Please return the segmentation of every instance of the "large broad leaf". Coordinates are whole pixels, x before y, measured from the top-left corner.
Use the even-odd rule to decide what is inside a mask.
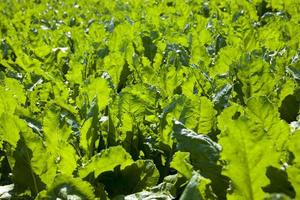
[[[267,99],[266,97],[258,97],[256,98],[252,98],[247,102],[248,107],[244,112],[242,108],[236,106],[232,106],[226,109],[220,116],[218,121],[221,134],[219,138],[219,143],[223,146],[222,159],[226,161],[227,165],[223,173],[232,179],[233,194],[228,194],[228,199],[243,199],[248,200],[261,199],[266,196],[261,188],[267,185],[269,181],[265,174],[268,166],[278,166],[282,148],[285,141],[289,133],[289,128],[286,123],[279,119],[278,111],[273,106]]]
[[[207,134],[213,131],[215,125],[216,117],[215,118],[216,112],[213,107],[213,103],[205,97],[201,97],[195,96],[188,98],[182,95],[177,95],[172,98],[170,103],[166,105],[163,111],[160,116],[161,120],[160,124],[161,132],[161,138],[163,142],[167,143],[171,146],[171,141],[170,135],[172,132],[173,125],[172,121],[174,118],[179,120],[180,122],[185,124],[185,127],[194,130],[198,133]]]
[[[117,127],[120,132],[121,138],[117,138],[123,140],[126,135],[125,132],[132,132],[134,127],[140,122],[144,120],[145,115],[155,114],[154,110],[156,105],[157,91],[150,87],[145,85],[140,84],[136,84],[136,85],[124,88],[115,99],[113,103],[110,107],[110,113],[113,124]]]
[[[18,117],[14,115],[15,109],[19,106],[25,103],[26,99],[23,88],[16,79],[6,78],[4,82],[0,81],[0,147],[3,140],[7,142],[14,148],[16,148],[19,137],[20,139],[19,132],[26,126],[23,121]]]
[[[44,136],[43,140],[32,132],[30,132],[23,134],[25,142],[27,147],[31,149],[32,155],[31,163],[33,170],[36,174],[40,176],[41,180],[47,185],[51,185],[55,176],[58,171],[67,175],[71,175],[75,169],[77,165],[77,155],[75,149],[67,142],[71,132],[71,129],[63,123],[60,122],[60,115],[55,111],[49,110],[44,118],[43,124]]]
[[[221,147],[207,136],[198,134],[193,131],[189,129],[186,129],[182,123],[178,121],[174,120],[173,133],[173,135],[177,142],[177,146],[178,150],[186,152],[190,152],[192,164],[197,168],[200,169],[204,169],[204,168],[213,166],[219,158],[219,154],[221,150]]]
[[[210,180],[203,177],[197,172],[193,170],[193,166],[190,163],[190,153],[186,152],[182,152],[178,151],[179,152],[176,152],[170,165],[172,167],[177,170],[180,174],[184,175],[188,180],[188,183],[185,188],[179,200],[200,199],[198,200],[205,199],[215,199],[217,198],[213,192],[212,191],[210,186],[211,182]]]
[[[15,187],[14,189],[15,193],[20,194],[30,191],[29,195],[30,194],[33,196],[37,195],[39,191],[40,191],[45,187],[38,175],[34,170],[34,166],[32,164],[31,159],[32,161],[33,151],[26,146],[26,142],[23,138],[19,140],[18,145],[15,152],[13,153],[13,157],[15,160],[15,165],[14,165],[12,170],[14,183],[15,183]],[[30,130],[29,132],[23,132],[23,136],[31,133]]]
[[[126,167],[122,170],[115,168],[114,171],[104,173],[99,176],[98,180],[105,185],[106,190],[110,196],[114,196],[122,194],[130,194],[135,193],[156,185],[158,181],[159,177],[159,173],[153,161],[149,160],[137,160],[137,161]]]
[[[208,178],[212,181],[211,185],[214,192],[219,198],[225,198],[226,188],[228,184],[227,178],[221,175],[221,166],[218,165],[217,162],[219,159],[219,154],[221,150],[221,146],[209,138],[208,136],[195,133],[194,131],[185,128],[183,124],[175,120],[173,130],[173,135],[177,142],[177,150],[184,152],[190,152],[190,161],[193,166],[194,170],[200,170],[200,174],[206,178]]]
[[[116,147],[111,147],[102,151],[102,152],[92,157],[91,160],[80,169],[79,170],[79,176],[83,178],[87,176],[91,173],[94,173],[94,176],[97,177],[102,173],[107,171],[111,171],[120,164],[122,169],[123,168],[133,163],[133,161],[130,155],[120,146],[114,146]]]
[[[123,172],[125,176],[125,180],[130,180],[130,176],[134,176],[134,173],[136,177],[132,185],[134,186],[133,188],[133,192],[141,191],[142,190],[148,188],[146,187],[151,187],[155,186],[158,182],[159,178],[159,173],[153,161],[149,160],[139,160],[132,164],[132,165],[125,168]]]
[[[94,200],[95,198],[93,188],[89,183],[84,181],[79,178],[72,178],[71,176],[59,175],[57,176],[56,176],[53,183],[50,188],[46,191],[42,191],[37,197],[36,200],[44,200],[48,199],[51,200],[64,199],[85,200]]]

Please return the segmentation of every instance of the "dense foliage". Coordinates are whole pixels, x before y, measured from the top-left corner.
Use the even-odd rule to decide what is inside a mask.
[[[109,199],[116,200],[159,199],[163,200],[176,199],[184,200],[219,199],[253,200],[262,199],[300,199],[300,118],[299,114],[300,92],[300,36],[300,0],[185,0],[179,1],[163,0],[13,0],[0,0],[0,185],[13,185],[5,195],[17,199]]]

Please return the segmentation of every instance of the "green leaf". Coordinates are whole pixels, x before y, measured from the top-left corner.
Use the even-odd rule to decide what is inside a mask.
[[[79,130],[80,130],[80,139],[79,143],[84,152],[88,157],[89,158],[94,155],[96,146],[95,144],[98,137],[98,133],[99,119],[98,117],[99,113],[99,109],[98,104],[96,99],[95,98],[92,102],[91,106],[89,109],[89,113],[86,115],[89,117],[83,124]]]
[[[177,151],[173,156],[173,158],[170,164],[171,167],[177,170],[180,174],[184,175],[187,179],[190,179],[192,177],[193,167],[190,163],[190,153],[188,152],[183,152]]]
[[[63,124],[60,120],[60,114],[58,110],[55,110],[55,108],[50,109],[52,110],[47,111],[45,116],[43,120],[43,129],[46,141],[47,142],[48,142],[50,146],[56,146],[58,145],[60,141],[67,141],[72,131],[69,127]]]
[[[26,99],[26,98],[23,87],[22,86],[17,80],[10,78],[6,78],[3,85],[2,86],[2,82],[0,82],[0,115],[5,112],[5,113],[9,113],[13,114],[16,108],[21,105],[25,103]]]
[[[300,139],[300,132],[299,130],[295,132],[294,133],[290,138],[288,144],[288,150],[293,153],[294,157],[295,157],[291,166],[288,166],[287,170],[288,174],[289,181],[291,182],[296,192],[296,199],[300,197],[300,147],[299,143]]]
[[[74,59],[71,59],[70,62],[70,69],[69,69],[67,74],[66,75],[67,79],[72,83],[82,84],[82,80],[83,78],[82,74],[83,74],[84,65],[77,61],[74,61]]]
[[[180,193],[176,190],[178,189],[179,190],[182,185],[184,184],[185,180],[184,181],[177,175],[170,175],[166,177],[165,177],[162,183],[153,187],[147,189],[137,193],[131,194],[126,196],[122,195],[117,196],[112,200],[136,200],[145,199],[150,200],[154,199],[165,200],[170,200],[175,198],[176,197],[176,193]]]
[[[80,146],[85,152],[89,152],[91,143],[90,145],[91,140],[90,142],[91,134],[91,129],[93,124],[94,118],[90,117],[92,118],[89,118],[89,119],[85,121],[80,130]]]
[[[180,198],[180,200],[190,200],[192,199],[203,200],[212,199],[208,197],[206,193],[207,188],[210,183],[210,180],[205,178],[201,176],[197,173],[194,173],[192,177],[185,188]]]
[[[137,161],[127,166],[121,170],[117,168],[112,172],[103,173],[103,174],[99,176],[98,180],[105,185],[106,191],[112,196],[123,194],[130,194],[142,191],[157,184],[159,177],[159,173],[153,161],[149,160],[137,160]]]
[[[172,196],[170,196],[166,194],[158,192],[155,192],[143,191],[138,193],[125,196],[119,196],[115,198],[112,199],[115,200],[142,200],[140,199],[147,200],[157,199],[160,200],[171,200],[173,199]]]
[[[174,120],[173,123],[174,124],[173,129],[173,135],[177,142],[177,149],[184,152],[189,152],[191,156],[191,161],[194,166],[198,168],[203,169],[209,167],[214,166],[216,162],[219,158],[219,154],[221,150],[220,146],[205,135],[202,135],[198,134],[191,130],[185,128],[183,124],[178,121]]]
[[[173,136],[177,142],[177,150],[184,152],[190,152],[190,160],[194,170],[200,170],[200,174],[206,178],[208,178],[212,181],[211,185],[213,190],[215,194],[219,196],[219,198],[224,198],[227,185],[227,178],[221,175],[221,167],[217,163],[220,157],[221,146],[217,143],[210,139],[208,136],[195,133],[191,130],[185,128],[183,124],[175,120],[174,119]]]
[[[104,58],[104,65],[105,69],[108,73],[111,78],[115,88],[119,85],[121,75],[123,68],[123,67],[125,64],[125,60],[124,56],[119,53],[115,52],[113,52]]]
[[[121,165],[121,169],[123,169],[127,166],[133,163],[133,161],[131,158],[130,154],[129,154],[120,146],[115,146],[104,150],[98,154],[92,157],[90,161],[83,166],[83,167],[79,169],[79,176],[83,178],[87,176],[91,173],[93,172],[94,173],[94,177],[98,177],[101,173],[108,171],[112,171],[113,169],[119,165]]]
[[[0,125],[0,134],[1,138],[0,139],[5,141],[9,143],[14,148],[16,148],[18,140],[20,139],[20,137],[19,133],[22,129],[22,128],[26,127],[26,124],[22,120],[15,116],[7,113],[3,113],[0,117],[1,124]]]
[[[37,174],[34,171],[34,167],[31,163],[32,155],[33,152],[26,146],[25,142],[23,139],[19,140],[17,148],[13,155],[15,162],[12,172],[14,176],[13,178],[15,185],[15,191],[19,194],[21,194],[29,190],[32,196],[33,196],[37,195],[39,191],[41,191],[44,187],[44,186]]]
[[[88,95],[90,102],[94,99],[92,98],[97,98],[97,102],[99,107],[99,110],[103,110],[109,103],[110,99],[109,97],[110,97],[111,90],[108,86],[108,84],[106,80],[102,78],[97,78],[95,79],[91,79],[89,84],[88,84],[84,90]]]
[[[266,97],[258,97],[256,98],[251,98],[247,103],[248,107],[243,113],[243,109],[235,105],[228,108],[220,115],[218,122],[221,133],[219,137],[219,143],[223,146],[222,159],[228,163],[223,172],[226,175],[232,180],[233,193],[227,195],[228,199],[243,199],[248,200],[261,199],[266,196],[261,188],[267,185],[269,181],[265,174],[268,166],[279,166],[279,161],[284,144],[289,133],[289,129],[288,125],[278,118],[278,112],[268,100]]]
[[[135,176],[136,178],[134,179],[138,179],[137,181],[133,182],[132,186],[134,186],[133,192],[137,192],[147,188],[147,187],[151,187],[155,186],[158,182],[159,178],[159,173],[153,161],[149,160],[139,160],[137,161],[131,165],[126,167],[122,172],[125,176],[125,182],[131,179],[130,176]]]
[[[89,0],[74,1],[18,0],[0,0],[0,155],[1,170],[0,185],[15,184],[16,189],[12,194],[12,199],[33,199],[40,190],[47,196],[56,176],[61,175],[69,179],[79,176],[93,185],[96,194],[92,197],[74,196],[55,193],[50,197],[55,199],[98,198],[102,200],[120,195],[125,199],[177,199],[197,199],[271,199],[298,198],[298,178],[299,171],[297,142],[293,143],[299,130],[299,95],[300,71],[299,34],[300,0],[207,0],[203,1],[191,0],[180,1],[162,0],[123,0],[111,1]],[[174,119],[185,125],[173,124]]]
[[[157,92],[154,88],[141,84],[137,84],[123,89],[121,93],[116,97],[114,102],[110,109],[111,119],[113,120],[114,124],[118,128],[121,133],[123,133],[123,137],[125,137],[127,132],[132,132],[139,122],[143,122],[146,115],[155,114],[155,111]],[[123,140],[125,138],[117,138]]]
[[[44,118],[43,124],[44,134],[44,139],[38,137],[35,133],[27,131],[23,135],[26,145],[32,152],[31,164],[34,172],[39,176],[43,183],[48,186],[52,184],[53,180],[58,172],[68,175],[72,175],[73,172],[77,166],[77,161],[78,157],[74,148],[68,143],[68,139],[70,135],[71,131],[65,124],[60,122],[58,113],[52,110],[49,110]]]
[[[94,200],[95,198],[93,188],[89,183],[84,181],[79,178],[73,178],[69,176],[64,175],[60,175],[56,176],[52,185],[51,186],[47,191],[43,191],[37,196],[36,200],[42,200],[47,199],[51,200],[62,199],[66,199],[87,200]]]
[[[200,106],[194,111],[199,113],[199,119],[198,130],[196,130],[200,133],[207,134],[211,132],[212,132],[215,127],[216,117],[216,111],[213,106],[213,104],[209,99],[205,97],[202,97],[199,99],[200,101]],[[199,105],[199,103],[197,102],[193,102],[194,105]]]
[[[172,120],[177,118],[180,122],[184,123],[187,128],[194,130],[199,133],[207,134],[213,131],[215,127],[216,116],[216,111],[213,107],[213,105],[211,101],[205,97],[201,97],[195,96],[191,99],[186,97],[182,95],[175,95],[171,100],[165,107],[160,117],[161,118],[160,125],[161,133],[160,131],[162,141],[169,144],[171,146],[171,140],[170,136],[172,132],[173,124]]]

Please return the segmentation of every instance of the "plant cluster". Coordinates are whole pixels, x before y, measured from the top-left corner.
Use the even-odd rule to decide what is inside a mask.
[[[282,199],[300,199],[300,119],[299,115],[300,95],[300,37],[300,1],[296,0],[134,0],[0,0],[0,185],[13,184],[13,189],[9,194],[14,199],[75,199],[123,200],[156,199],[204,200],[229,199],[235,200]]]

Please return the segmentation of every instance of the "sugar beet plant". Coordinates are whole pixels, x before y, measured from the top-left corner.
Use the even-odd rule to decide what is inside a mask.
[[[1,198],[22,199],[64,199],[137,200],[142,199],[217,200],[300,199],[300,118],[299,114],[300,92],[300,37],[300,0],[184,0],[180,1],[162,0],[64,0],[0,0],[0,169]]]

